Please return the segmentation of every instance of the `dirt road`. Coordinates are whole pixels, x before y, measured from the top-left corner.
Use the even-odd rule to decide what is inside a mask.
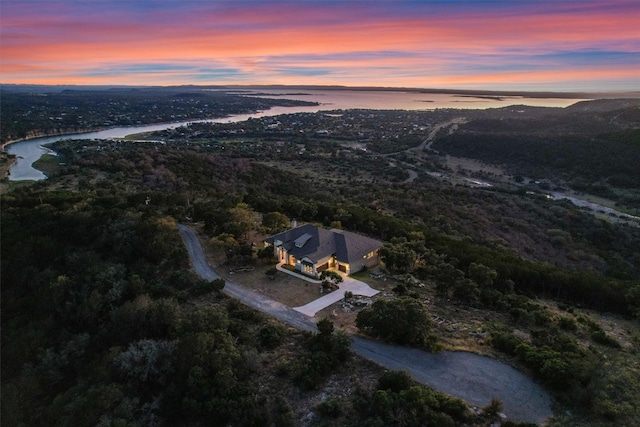
[[[539,424],[552,415],[550,398],[542,388],[517,370],[497,360],[467,352],[446,352],[435,354],[416,349],[377,342],[352,335],[352,351],[360,356],[371,360],[388,369],[408,371],[417,381],[433,388],[464,400],[470,404],[480,407],[487,405],[495,396],[503,401],[504,413],[512,420]],[[227,281],[224,290],[226,294],[238,299],[247,305],[272,316],[298,329],[316,332],[316,326],[310,318],[282,304],[243,287],[231,281]],[[213,280],[220,277],[209,265],[196,234],[190,228],[179,224],[179,232],[186,246],[195,272],[205,280]]]

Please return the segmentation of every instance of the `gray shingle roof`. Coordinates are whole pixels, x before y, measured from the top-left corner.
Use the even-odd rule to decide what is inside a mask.
[[[306,257],[315,263],[324,258],[334,255],[338,261],[350,264],[382,246],[382,242],[371,238],[347,231],[336,229],[328,230],[308,224],[271,236],[263,241],[274,246],[275,241],[280,241],[288,253],[299,259]],[[295,245],[296,241],[301,242],[306,241],[301,245]]]

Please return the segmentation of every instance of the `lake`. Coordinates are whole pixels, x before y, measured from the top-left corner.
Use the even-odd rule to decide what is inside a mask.
[[[316,102],[321,103],[317,110],[350,109],[372,109],[381,110],[385,109],[416,110],[451,109],[476,109],[499,108],[511,105],[522,105],[544,107],[559,107],[563,108],[586,99],[560,98],[542,98],[518,96],[494,96],[434,93],[422,93],[414,91],[390,91],[338,90],[294,90],[285,88],[281,89],[260,89],[253,90],[239,90],[235,93],[267,98],[281,97],[288,99]]]
[[[449,108],[464,109],[476,109],[497,108],[513,105],[544,106],[551,107],[565,107],[585,99],[553,98],[536,98],[517,96],[486,96],[455,94],[425,93],[406,91],[325,90],[293,90],[289,88],[276,89],[239,90],[233,92],[249,96],[279,98],[318,102],[319,106],[289,107],[276,107],[254,113],[236,115],[208,120],[197,120],[129,127],[120,127],[99,131],[71,135],[39,138],[14,143],[7,146],[4,150],[17,157],[16,163],[11,167],[9,179],[13,181],[32,180],[41,180],[47,177],[31,165],[43,155],[52,151],[42,146],[63,139],[100,139],[123,138],[128,135],[137,133],[156,131],[183,126],[195,122],[223,123],[244,121],[248,119],[275,115],[339,109],[368,109],[429,110]]]

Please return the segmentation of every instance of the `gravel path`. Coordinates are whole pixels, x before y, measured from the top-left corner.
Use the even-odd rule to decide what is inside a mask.
[[[388,369],[408,371],[417,381],[433,388],[464,400],[470,404],[480,407],[485,406],[496,396],[503,402],[503,411],[511,420],[543,424],[545,419],[552,416],[550,397],[543,388],[515,369],[495,359],[467,352],[446,352],[435,354],[412,348],[372,341],[358,336],[352,336],[352,351],[360,356],[371,360]],[[300,330],[317,331],[315,323],[311,318],[267,297],[247,289],[231,281],[227,281],[223,292],[258,310],[268,314]],[[213,280],[220,277],[208,263],[196,234],[190,228],[179,224],[179,231],[186,246],[195,272],[205,280]]]

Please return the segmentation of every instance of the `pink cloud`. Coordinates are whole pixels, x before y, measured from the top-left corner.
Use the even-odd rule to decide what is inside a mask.
[[[91,70],[110,67],[115,71],[111,79],[144,82],[148,75],[119,72],[134,64],[183,64],[237,68],[242,81],[253,76],[255,83],[271,83],[285,79],[291,84],[291,73],[277,75],[277,69],[311,69],[318,66],[328,70],[323,82],[317,75],[315,83],[341,83],[332,79],[352,80],[370,68],[374,69],[381,83],[392,84],[395,77],[399,84],[406,85],[409,80],[423,86],[435,81],[481,84],[495,84],[496,71],[478,71],[484,67],[505,67],[504,75],[517,75],[549,83],[563,71],[604,79],[605,74],[593,69],[604,65],[608,73],[633,83],[632,64],[628,64],[618,73],[607,64],[591,64],[588,69],[578,69],[561,55],[567,52],[594,51],[619,51],[638,54],[640,35],[640,6],[631,2],[566,2],[535,4],[513,3],[511,7],[491,8],[447,9],[445,3],[409,3],[397,8],[391,2],[361,3],[282,3],[258,2],[247,8],[244,4],[196,2],[186,9],[179,5],[131,9],[128,2],[118,3],[122,9],[99,7],[97,13],[86,5],[76,8],[65,2],[3,3],[1,71],[5,82],[34,81],[49,83],[78,78],[108,84],[110,76],[90,77]],[[512,70],[526,66],[526,58],[557,53],[557,58],[548,60],[552,70]],[[189,78],[178,73],[167,74],[166,78]],[[469,74],[463,81],[448,77]],[[307,81],[312,78],[301,74],[298,79]]]

